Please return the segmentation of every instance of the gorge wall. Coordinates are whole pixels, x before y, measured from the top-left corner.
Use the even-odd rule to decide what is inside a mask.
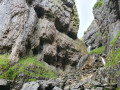
[[[120,56],[120,52],[119,54],[120,49],[119,49],[120,47],[119,42],[120,44],[119,38],[120,40],[120,1],[118,0],[98,0],[96,4],[95,4],[93,8],[94,20],[91,24],[88,29],[85,33],[83,40],[87,46],[91,46],[91,50],[94,50],[90,53],[98,54],[103,57],[105,58],[106,62],[106,67],[111,68],[107,71],[112,73],[115,80],[116,78],[118,87],[120,87],[120,78],[119,80],[120,75],[118,73],[120,70],[120,66],[119,68],[120,62],[119,64]]]
[[[110,48],[110,42],[115,38],[118,33],[120,29],[120,14],[119,16],[120,10],[120,1],[118,0],[98,0],[98,1],[94,7],[93,6],[93,11],[94,17],[95,19],[86,32],[86,34],[84,36],[84,42],[85,42],[87,46],[92,46],[93,49],[97,48],[101,46],[105,46],[105,54],[107,54],[109,52]]]
[[[79,21],[77,12],[74,0],[0,0],[0,90],[115,90],[120,87],[120,73],[119,75],[120,65],[119,61],[120,59],[120,27],[120,0],[98,0],[93,8],[93,12],[95,19],[90,26],[86,32],[83,38],[84,43],[79,39],[77,37],[77,33],[79,25]],[[86,46],[90,46],[92,51],[88,53]],[[105,59],[106,65],[102,64],[102,59]]]
[[[79,24],[79,21],[75,4],[76,3],[72,0],[44,0],[13,0],[15,1],[9,0],[2,0],[0,6],[1,10],[0,15],[0,23],[1,21],[0,28],[0,54],[10,54],[10,59],[12,64],[14,64],[18,62],[20,58],[22,58],[26,56],[29,56],[38,55],[38,61],[42,60],[48,63],[48,64],[56,66],[61,68],[65,68],[66,64],[68,64],[72,65],[77,64],[78,60],[82,54],[86,53],[86,50],[82,50],[79,47],[80,40],[77,39],[77,32]],[[85,48],[85,46],[82,47]],[[78,52],[81,51],[83,52]]]

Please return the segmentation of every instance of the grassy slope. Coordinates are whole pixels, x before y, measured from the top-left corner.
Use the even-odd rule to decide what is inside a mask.
[[[27,77],[27,79],[26,77],[27,81],[31,81],[35,80],[39,78],[51,78],[55,79],[56,78],[56,74],[53,72],[51,68],[48,68],[44,65],[46,64],[43,64],[35,59],[37,58],[35,57],[28,57],[24,59],[22,59],[16,64],[12,66],[10,66],[8,62],[9,62],[9,61],[8,57],[4,57],[4,55],[2,56],[1,54],[2,59],[0,61],[0,70],[3,70],[4,69],[4,72],[1,76],[0,74],[0,78],[2,78],[10,80],[14,80],[16,76],[17,76],[22,73],[23,74]],[[8,69],[5,70],[5,68],[6,68]],[[20,79],[19,76],[18,79]]]

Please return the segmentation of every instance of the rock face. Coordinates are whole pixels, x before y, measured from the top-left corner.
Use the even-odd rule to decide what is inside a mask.
[[[84,38],[83,36],[83,40],[87,46],[91,46],[91,49],[94,49],[101,46],[102,45],[100,41],[101,39],[101,34],[99,30],[99,26],[98,28],[96,21],[94,20],[91,24],[88,29],[85,33]]]
[[[120,42],[119,36],[120,28],[120,0],[97,0],[97,2],[94,7],[93,10],[94,17],[95,19],[88,29],[85,35],[84,34],[84,39],[85,43],[87,46],[91,46],[93,50],[94,49],[102,46],[106,46],[105,47],[104,53],[108,63],[111,64],[114,64],[111,62],[109,63],[109,61],[113,61],[112,60],[116,62],[117,64],[113,65],[114,69],[113,68],[108,70],[105,70],[105,72],[106,72],[108,76],[106,79],[102,80],[101,78],[100,80],[104,82],[107,82],[105,81],[104,80],[108,80],[109,77],[109,79],[110,82],[113,82],[110,79],[113,79],[113,78],[110,76],[115,76],[119,71],[120,70],[119,63],[120,62],[115,61],[115,58],[112,58],[115,57],[116,57],[118,53],[117,52],[119,51],[120,45],[119,46]],[[96,72],[95,76],[98,78],[99,76],[100,78],[103,73],[104,75],[103,71],[102,73],[98,73],[98,76]],[[120,87],[119,80],[117,79],[117,86]],[[119,78],[120,78],[120,75],[118,74],[117,78]],[[113,72],[112,74],[108,74],[109,72]],[[114,46],[110,44],[113,43],[114,43]],[[110,56],[109,52],[110,53],[113,52]],[[116,55],[112,57],[113,54]],[[114,80],[113,81],[115,81],[116,78],[115,77]],[[113,88],[112,90],[114,90]],[[102,5],[99,5],[100,4]],[[110,65],[109,66],[110,68]]]
[[[101,47],[99,46],[104,46],[106,47],[105,51],[106,55],[109,51],[110,49],[109,43],[110,45],[110,43],[115,37],[120,30],[120,1],[118,0],[98,0],[98,2],[103,2],[102,6],[101,7],[97,7],[93,8],[93,12],[95,20],[92,22],[95,22],[91,24],[86,33],[84,37],[84,42],[85,40],[86,45],[91,46],[92,46],[93,50],[95,48]]]
[[[27,55],[29,56],[38,55],[38,60],[43,60],[49,64],[53,65],[64,69],[69,66],[66,65],[74,66],[76,65],[81,55],[87,52],[86,50],[84,52],[80,53],[80,49],[76,50],[76,42],[81,43],[82,42],[77,42],[77,32],[79,24],[79,21],[75,5],[75,2],[72,0],[43,0],[45,1],[39,0],[2,0],[0,3],[0,11],[1,9],[0,16],[0,22],[1,20],[0,27],[0,54],[6,54],[6,53],[10,54],[11,63],[13,64],[17,62],[21,58]],[[83,48],[84,48],[87,49],[86,48],[83,44]]]

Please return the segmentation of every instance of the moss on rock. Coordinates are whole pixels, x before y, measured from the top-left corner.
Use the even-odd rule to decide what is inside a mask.
[[[83,55],[87,54],[87,48],[83,42],[79,39],[75,39],[77,40],[74,40],[74,43],[75,49],[81,52],[81,55]]]
[[[104,0],[103,0],[96,2],[93,8],[100,8],[103,4]]]

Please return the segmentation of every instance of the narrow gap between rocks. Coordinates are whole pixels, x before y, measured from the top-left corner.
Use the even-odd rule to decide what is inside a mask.
[[[38,18],[39,18],[43,17],[44,13],[44,9],[42,7],[36,6],[34,9],[36,13]]]

